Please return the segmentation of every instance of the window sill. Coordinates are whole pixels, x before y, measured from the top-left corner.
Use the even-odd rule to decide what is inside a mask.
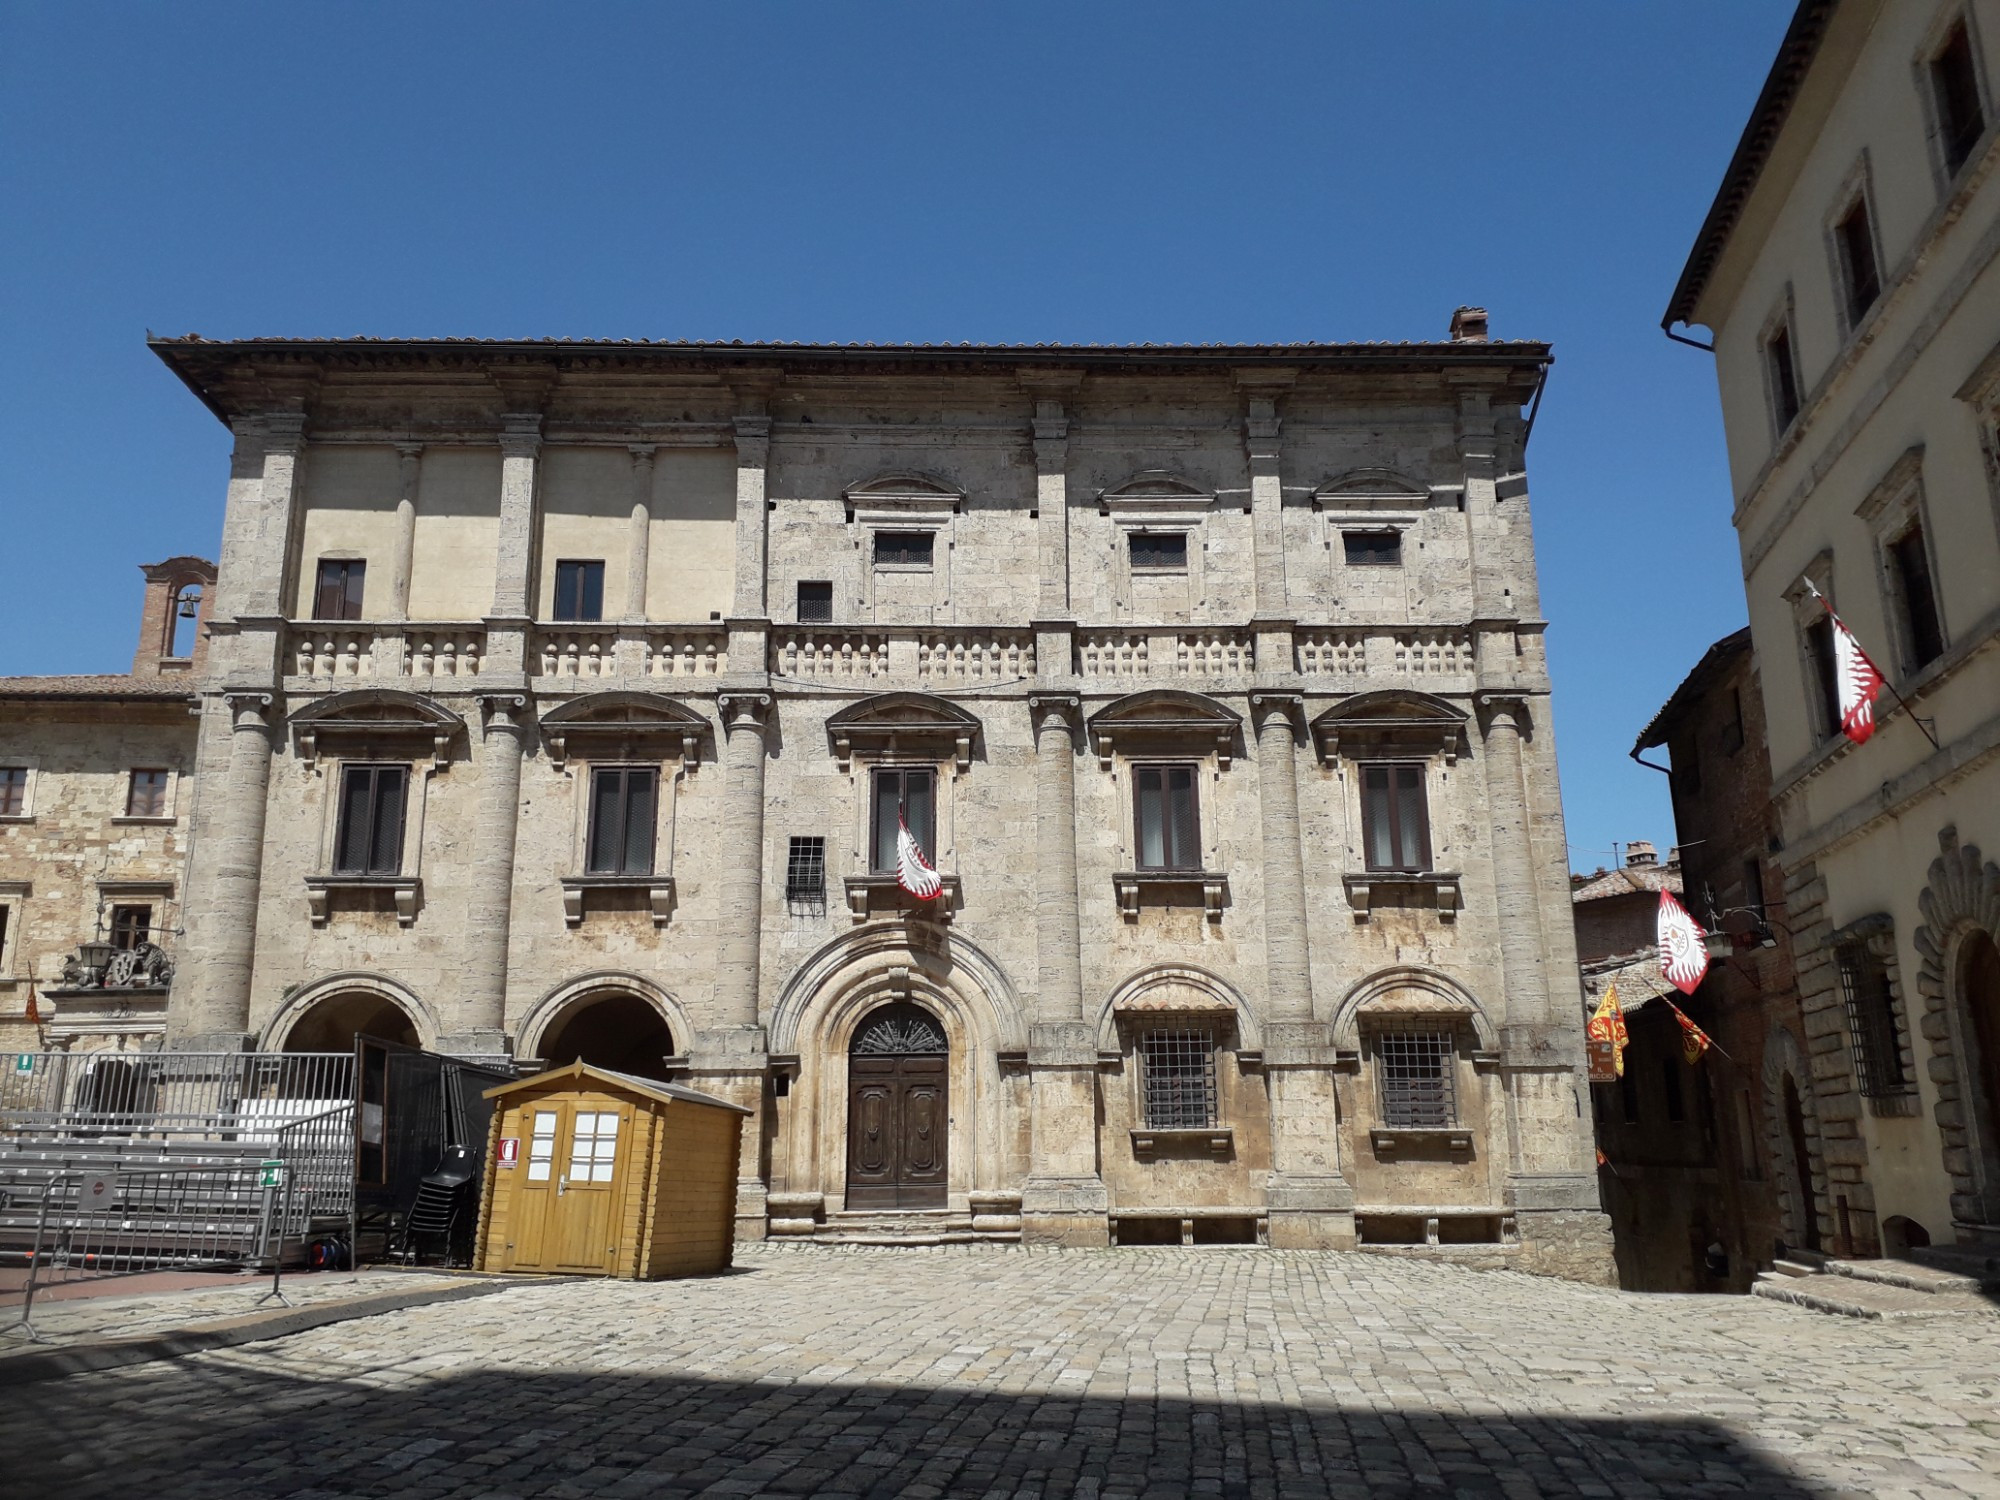
[[[960,878],[954,874],[942,874],[943,887],[938,898],[931,901],[921,901],[902,889],[894,872],[844,876],[844,886],[847,902],[855,921],[864,921],[872,914],[879,911],[899,912],[949,923],[961,901]]]
[[[1129,1132],[1135,1158],[1145,1162],[1161,1154],[1180,1156],[1204,1154],[1218,1160],[1228,1159],[1233,1153],[1233,1130],[1228,1127],[1207,1127],[1203,1128],[1134,1128]]]
[[[1404,1154],[1433,1156],[1442,1152],[1460,1160],[1470,1155],[1474,1146],[1470,1128],[1452,1127],[1375,1127],[1370,1130],[1370,1143],[1378,1160]]]
[[[915,564],[875,562],[872,570],[877,573],[928,574],[935,572],[934,564]]]
[[[1899,1093],[1871,1095],[1865,1096],[1868,1112],[1875,1117],[1917,1117],[1921,1113],[1918,1093],[1912,1091]]]
[[[33,814],[22,814],[20,815],[0,815],[0,825],[6,825],[17,824],[22,825],[33,824],[36,820]]]
[[[391,896],[399,927],[413,926],[421,903],[422,881],[416,876],[321,875],[305,877],[309,910],[314,927],[326,927],[330,917],[332,896],[336,894],[367,894],[386,892]]]
[[[1423,872],[1370,871],[1343,875],[1347,898],[1356,922],[1367,922],[1376,907],[1435,907],[1440,921],[1453,922],[1462,905],[1461,876],[1456,872]]]
[[[153,816],[131,815],[117,815],[110,818],[111,823],[119,825],[158,826],[174,826],[178,821],[177,817],[169,815]]]
[[[1113,876],[1119,910],[1127,921],[1136,921],[1143,898],[1148,893],[1156,894],[1163,905],[1193,904],[1191,899],[1176,902],[1175,897],[1199,898],[1209,921],[1220,923],[1229,895],[1227,875],[1222,872],[1202,870],[1143,870],[1119,872]]]
[[[655,927],[664,927],[669,923],[675,890],[673,876],[660,874],[622,875],[587,875],[564,876],[560,880],[566,926],[573,928],[581,926],[584,916],[586,892],[640,890],[647,891],[652,920]]]

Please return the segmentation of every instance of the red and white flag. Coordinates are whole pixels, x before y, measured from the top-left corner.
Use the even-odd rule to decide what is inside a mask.
[[[905,823],[899,823],[898,854],[898,882],[902,889],[923,900],[934,900],[942,890],[942,878],[927,861],[922,850]]]
[[[1657,940],[1661,970],[1664,977],[1684,994],[1692,994],[1699,985],[1709,965],[1704,932],[1671,893],[1662,889],[1658,911]]]
[[[1862,744],[1870,738],[1875,728],[1873,704],[1884,685],[1884,676],[1862,649],[1854,635],[1808,579],[1805,587],[1826,607],[1831,628],[1835,675],[1838,693],[1839,728],[1853,743]]]

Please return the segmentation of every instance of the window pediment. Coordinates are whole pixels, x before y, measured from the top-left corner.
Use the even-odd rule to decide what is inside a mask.
[[[658,755],[677,746],[682,763],[691,770],[699,763],[701,739],[711,728],[706,717],[663,695],[627,691],[592,694],[566,702],[540,715],[540,731],[553,763],[559,767],[573,754],[586,753],[599,757],[629,755]]]
[[[1316,717],[1311,726],[1324,763],[1345,754],[1350,758],[1372,753],[1442,755],[1448,763],[1454,762],[1469,719],[1467,712],[1438,697],[1408,690],[1391,689],[1352,695]]]
[[[1215,752],[1222,767],[1228,767],[1241,726],[1240,716],[1215,700],[1192,692],[1160,690],[1128,695],[1111,703],[1086,720],[1089,736],[1104,769],[1109,769],[1115,748],[1146,750],[1165,748]]]
[[[826,726],[831,750],[845,770],[855,750],[887,755],[910,753],[937,759],[954,759],[961,771],[969,768],[972,747],[981,726],[976,716],[941,698],[916,692],[894,692],[863,699],[831,715]]]
[[[1117,485],[1100,491],[1099,504],[1103,510],[1117,519],[1138,523],[1176,519],[1193,520],[1213,506],[1216,494],[1168,471],[1150,470],[1136,474]]]
[[[882,475],[848,487],[842,495],[854,518],[863,521],[891,522],[901,520],[933,519],[940,520],[956,513],[966,497],[962,489],[938,477],[918,472],[903,472]]]
[[[1328,512],[1362,514],[1408,514],[1425,510],[1431,503],[1431,490],[1387,468],[1365,468],[1351,471],[1329,480],[1313,492],[1312,501],[1315,509]]]
[[[436,759],[444,762],[450,741],[464,730],[464,720],[427,697],[397,689],[366,688],[334,694],[311,701],[290,715],[289,725],[300,754],[309,764],[316,759],[320,745],[379,745],[429,742]]]

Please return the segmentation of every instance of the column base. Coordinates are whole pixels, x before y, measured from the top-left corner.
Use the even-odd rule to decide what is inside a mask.
[[[1327,1250],[1352,1250],[1357,1246],[1353,1189],[1342,1176],[1274,1174],[1267,1185],[1267,1243],[1273,1248]]]
[[[494,1068],[507,1069],[513,1067],[512,1038],[505,1032],[496,1028],[444,1034],[437,1038],[434,1049],[437,1053]]]

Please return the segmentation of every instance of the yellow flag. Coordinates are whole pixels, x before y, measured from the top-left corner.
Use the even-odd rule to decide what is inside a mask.
[[[1614,981],[1607,984],[1606,992],[1589,1021],[1586,1030],[1587,1039],[1599,1043],[1609,1052],[1612,1059],[1614,1077],[1623,1077],[1623,1054],[1629,1040],[1628,1034],[1618,999]]]

